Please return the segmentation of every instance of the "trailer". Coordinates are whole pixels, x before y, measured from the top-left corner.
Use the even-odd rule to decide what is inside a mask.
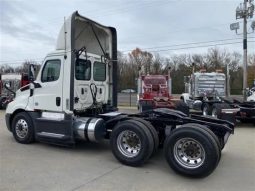
[[[174,109],[182,112],[188,115],[189,115],[189,107],[183,102],[177,99],[173,99],[172,94],[172,82],[170,73],[172,68],[168,68],[168,75],[149,75],[151,74],[144,75],[142,74],[142,70],[139,70],[139,76],[137,82],[138,87],[137,100],[137,106],[139,111],[141,112],[158,108],[163,108]]]
[[[6,74],[1,74],[0,77],[0,109],[5,109],[8,103],[12,101],[14,94],[18,89],[28,84],[29,84],[28,74],[24,73],[20,74],[14,73],[8,73]],[[8,90],[6,89],[6,85],[8,86]]]
[[[18,143],[27,144],[35,141],[66,146],[73,146],[80,141],[98,142],[104,139],[109,139],[113,155],[123,164],[131,166],[140,166],[156,153],[161,143],[163,144],[165,157],[170,166],[177,172],[183,175],[195,177],[205,177],[212,173],[219,163],[221,156],[221,150],[226,143],[230,135],[234,133],[234,124],[224,120],[194,115],[190,117],[182,112],[171,109],[161,108],[150,110],[135,114],[126,114],[118,112],[117,107],[117,33],[115,28],[104,26],[81,15],[75,11],[65,22],[60,31],[57,42],[56,50],[46,56],[35,81],[31,80],[30,84],[19,89],[13,101],[8,104],[5,117],[7,127]]]

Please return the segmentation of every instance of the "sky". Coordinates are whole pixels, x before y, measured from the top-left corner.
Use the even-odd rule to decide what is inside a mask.
[[[242,30],[238,31],[239,35],[230,30],[229,25],[234,22],[240,22],[242,28],[242,20],[235,20],[235,10],[242,0],[138,0],[33,0],[0,0],[0,64],[6,64],[17,65],[26,60],[34,60],[40,62],[48,52],[54,51],[58,33],[64,21],[64,17],[68,17],[76,10],[82,15],[107,26],[112,26],[117,29],[118,41],[118,49],[126,54],[137,47],[145,50],[160,54],[167,57],[173,54],[194,53],[204,53],[208,51],[208,48],[217,47],[231,51],[236,51],[242,53]],[[248,34],[248,53],[255,53],[255,33]],[[253,19],[248,21],[248,31],[252,32],[250,26]]]

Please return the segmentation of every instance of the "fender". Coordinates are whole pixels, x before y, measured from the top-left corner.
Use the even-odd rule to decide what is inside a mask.
[[[255,92],[253,92],[253,94],[247,98],[247,101],[255,102]]]
[[[186,103],[188,102],[186,101],[190,99],[190,97],[189,99],[190,95],[189,93],[183,93],[182,95],[181,93],[180,99],[184,101]]]

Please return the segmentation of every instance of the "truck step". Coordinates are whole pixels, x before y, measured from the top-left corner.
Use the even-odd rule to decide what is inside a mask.
[[[47,137],[56,139],[65,140],[70,139],[70,137],[66,135],[62,134],[53,133],[47,132],[39,132],[41,133],[37,133],[35,134],[39,137]]]

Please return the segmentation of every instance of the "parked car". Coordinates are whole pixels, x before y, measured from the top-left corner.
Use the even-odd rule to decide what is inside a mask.
[[[135,93],[136,91],[132,89],[124,89],[126,90],[122,90],[121,93]]]

